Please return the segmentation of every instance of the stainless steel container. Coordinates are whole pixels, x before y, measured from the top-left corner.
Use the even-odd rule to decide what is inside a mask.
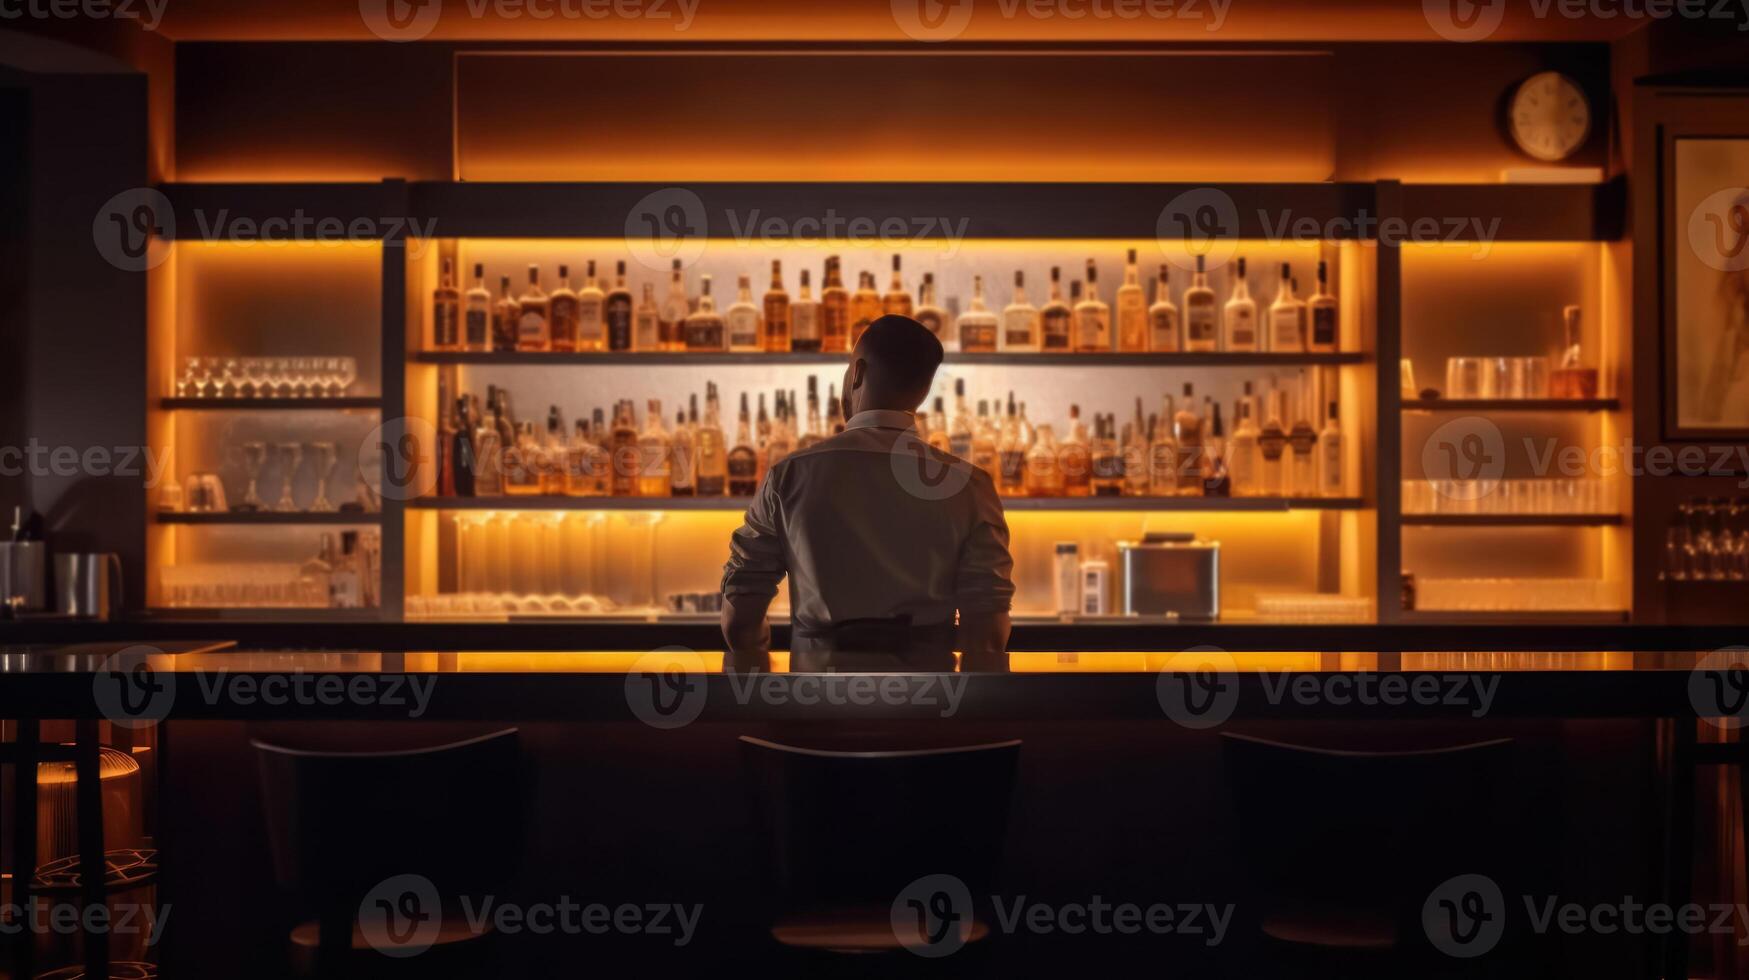
[[[46,602],[45,572],[46,562],[45,543],[39,540],[14,542],[0,542],[0,605],[18,596],[22,600],[21,609],[28,611],[43,610]]]
[[[65,615],[103,620],[109,619],[113,609],[121,606],[122,592],[120,557],[113,553],[71,553],[56,555],[54,560],[56,611]]]
[[[1122,610],[1126,616],[1160,616],[1190,620],[1215,620],[1219,617],[1220,545],[1218,541],[1205,541],[1187,533],[1148,533],[1141,542],[1122,542],[1118,544],[1121,568]]]

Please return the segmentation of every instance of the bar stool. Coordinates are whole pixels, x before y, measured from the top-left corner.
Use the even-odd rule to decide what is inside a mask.
[[[502,893],[520,855],[524,821],[519,731],[510,729],[454,743],[402,751],[310,751],[255,739],[268,835],[278,883],[295,897],[303,916],[288,935],[294,968],[313,976],[490,975],[491,934],[470,929],[458,906],[460,897]],[[419,929],[418,948],[381,950],[381,939],[360,923],[361,904],[385,883],[398,879],[418,883],[417,892],[389,896],[386,914],[413,913],[412,923],[435,919],[434,929]],[[411,895],[416,909],[399,905]],[[391,941],[404,941],[390,925]]]
[[[830,751],[789,746],[745,736],[740,739],[771,890],[771,937],[803,958],[826,960],[837,976],[846,966],[845,954],[898,954],[871,956],[894,970],[913,973],[930,961],[909,954],[894,927],[894,907],[910,885],[929,876],[948,875],[962,883],[975,904],[990,895],[1000,861],[1021,741],[915,751]],[[979,908],[960,934],[968,945],[986,939],[988,908]],[[965,965],[962,956],[942,957],[943,967]]]
[[[1250,888],[1244,905],[1258,910],[1266,957],[1288,975],[1358,977],[1427,975],[1450,964],[1426,941],[1421,920],[1423,903],[1438,884],[1459,874],[1486,873],[1502,862],[1487,843],[1493,825],[1493,785],[1504,777],[1514,741],[1500,739],[1426,750],[1376,752],[1329,750],[1226,733],[1222,734],[1228,781],[1244,838]]]

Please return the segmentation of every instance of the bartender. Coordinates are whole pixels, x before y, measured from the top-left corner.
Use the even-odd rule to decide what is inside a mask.
[[[1013,586],[1009,536],[1000,499],[988,473],[950,454],[929,447],[915,427],[915,410],[926,400],[943,357],[943,345],[927,328],[906,316],[888,315],[873,321],[855,346],[842,384],[846,430],[779,461],[768,471],[731,542],[722,587],[727,671],[768,671],[770,635],[767,611],[781,580],[788,576],[792,626],[791,671],[953,671],[956,647],[967,671],[1005,671]]]

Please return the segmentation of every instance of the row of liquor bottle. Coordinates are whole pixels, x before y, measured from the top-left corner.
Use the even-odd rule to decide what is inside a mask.
[[[917,416],[918,435],[931,445],[987,471],[1003,495],[1039,497],[1114,496],[1345,496],[1344,439],[1336,403],[1315,414],[1310,397],[1273,387],[1259,398],[1248,381],[1234,408],[1231,434],[1220,403],[1205,397],[1199,404],[1189,383],[1179,400],[1164,394],[1159,412],[1147,413],[1138,396],[1131,419],[1120,423],[1116,413],[1094,414],[1090,427],[1073,404],[1060,439],[1053,424],[1033,424],[1022,401],[979,399],[974,409],[959,379],[951,412],[941,396]],[[649,400],[640,423],[634,400],[620,400],[609,415],[600,407],[567,430],[558,406],[551,406],[542,432],[533,421],[516,420],[507,390],[489,387],[485,400],[458,396],[442,425],[438,492],[447,496],[749,496],[774,464],[844,428],[836,386],[828,385],[824,419],[816,379],[809,378],[805,414],[795,392],[778,391],[770,414],[764,393],[758,394],[756,415],[748,393],[742,393],[732,442],[726,435],[717,385],[707,382],[702,415],[696,394],[668,427],[660,400]]]
[[[925,273],[915,302],[903,282],[900,256],[893,256],[891,279],[885,293],[878,292],[875,273],[864,271],[854,292],[845,286],[838,256],[826,257],[821,295],[814,298],[808,269],[801,270],[798,295],[792,299],[785,286],[781,261],[772,260],[769,287],[756,305],[750,275],[740,275],[735,302],[718,312],[710,274],[702,275],[697,300],[690,296],[681,262],[674,261],[666,297],[658,302],[655,284],[645,282],[636,301],[627,281],[625,261],[618,261],[611,285],[598,280],[595,260],[588,260],[583,288],[573,290],[569,265],[559,265],[559,283],[547,293],[538,264],[529,266],[525,291],[514,295],[509,275],[500,277],[497,297],[488,290],[483,263],[473,265],[473,286],[463,294],[456,283],[452,260],[445,258],[433,308],[434,348],[454,351],[845,352],[873,320],[884,314],[910,315],[933,331],[947,348],[967,352],[1216,352],[1334,352],[1339,344],[1338,301],[1328,290],[1328,264],[1317,263],[1315,293],[1303,300],[1290,263],[1281,263],[1274,300],[1262,310],[1251,294],[1245,258],[1238,258],[1229,296],[1223,304],[1210,286],[1201,256],[1189,284],[1174,303],[1169,266],[1158,267],[1151,302],[1142,287],[1136,250],[1130,248],[1122,282],[1110,306],[1100,297],[1097,263],[1087,260],[1084,278],[1070,282],[1066,299],[1060,267],[1052,267],[1045,306],[1032,305],[1023,272],[1015,271],[1011,301],[998,312],[987,304],[983,276],[974,276],[970,303],[956,316],[938,304],[934,275]]]

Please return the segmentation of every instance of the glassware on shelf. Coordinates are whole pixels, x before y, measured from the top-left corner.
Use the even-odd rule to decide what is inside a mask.
[[[1743,581],[1749,578],[1749,527],[1744,524],[1749,515],[1749,499],[1694,497],[1680,504],[1666,529],[1664,558],[1659,574],[1661,580],[1676,582],[1698,582]]]
[[[1552,397],[1566,399],[1593,399],[1599,397],[1599,369],[1585,365],[1580,326],[1580,307],[1570,305],[1563,308],[1564,342],[1559,367],[1550,374],[1550,393]]]
[[[209,389],[215,385],[217,373],[219,369],[219,358],[201,357],[192,359],[195,363],[193,382],[195,387],[194,396],[202,398],[209,397]]]
[[[317,442],[310,445],[310,451],[314,461],[317,480],[317,490],[316,495],[309,509],[313,512],[328,513],[335,512],[338,508],[328,499],[327,492],[329,482],[338,460],[336,443],[330,442]]]
[[[1419,389],[1416,384],[1414,368],[1412,360],[1408,358],[1401,358],[1400,363],[1400,397],[1405,401],[1418,399],[1420,396]]]
[[[1447,359],[1445,390],[1445,397],[1449,399],[1472,399],[1482,397],[1484,365],[1484,358],[1472,357],[1453,357]]]
[[[1296,594],[1259,594],[1254,599],[1257,619],[1275,622],[1314,623],[1369,623],[1374,621],[1373,602],[1371,598],[1316,593]]]
[[[264,505],[258,493],[258,478],[267,458],[267,446],[263,441],[243,442],[242,449],[243,466],[248,480],[244,498],[234,509],[241,512],[257,512],[264,509]]]
[[[1565,612],[1612,611],[1620,607],[1613,598],[1610,584],[1598,579],[1576,578],[1418,578],[1417,609],[1427,611],[1472,612]]]
[[[1610,515],[1616,513],[1607,482],[1596,478],[1540,478],[1496,481],[1491,492],[1477,493],[1472,481],[1452,480],[1403,480],[1401,510],[1408,515],[1462,514],[1527,515],[1566,515],[1571,516]]]
[[[1548,394],[1548,360],[1543,357],[1513,357],[1506,359],[1506,384],[1502,397],[1510,399],[1537,399],[1546,398]]]
[[[192,513],[222,512],[227,510],[225,490],[222,483],[216,475],[211,473],[197,473],[190,476],[185,496],[185,509]]]
[[[335,393],[336,397],[345,397],[349,392],[357,377],[357,369],[356,360],[351,357],[340,357],[335,380],[336,388]]]
[[[176,383],[176,396],[184,398],[193,396],[196,390],[201,361],[199,357],[190,356],[183,359],[183,370]]]
[[[302,460],[302,444],[293,442],[279,444],[278,449],[280,454],[282,470],[282,487],[281,496],[274,506],[274,510],[280,512],[296,512],[300,510],[295,501],[293,494],[293,479]]]
[[[241,397],[241,388],[243,381],[243,374],[240,359],[233,357],[223,358],[219,374],[219,379],[215,389],[215,395],[236,398]]]

